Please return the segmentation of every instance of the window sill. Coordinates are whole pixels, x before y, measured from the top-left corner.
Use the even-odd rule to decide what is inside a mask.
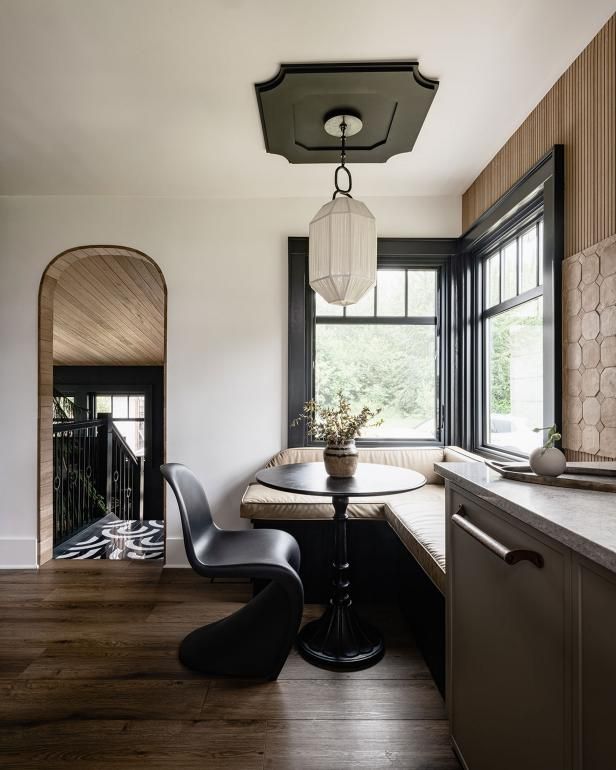
[[[472,452],[486,459],[504,462],[523,462],[528,461],[529,456],[523,453],[519,453],[500,451],[490,447],[481,446],[473,448]]]

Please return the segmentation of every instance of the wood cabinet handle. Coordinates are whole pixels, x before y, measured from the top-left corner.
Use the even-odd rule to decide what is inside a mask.
[[[538,568],[544,567],[544,560],[541,554],[535,551],[523,549],[510,549],[486,533],[466,518],[465,515],[464,505],[460,505],[456,513],[451,516],[452,522],[454,523],[468,534],[509,565],[514,565],[521,561],[529,561]]]

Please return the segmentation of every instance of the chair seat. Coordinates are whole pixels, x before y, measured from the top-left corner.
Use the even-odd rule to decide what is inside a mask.
[[[228,531],[216,530],[211,532],[210,536],[203,545],[197,544],[194,552],[208,575],[212,575],[214,569],[222,576],[228,571],[230,575],[240,577],[244,576],[253,578],[272,577],[272,570],[278,568],[285,570],[290,565],[297,571],[299,567],[299,551],[295,539],[285,531],[273,529],[257,529],[253,530]]]
[[[396,533],[403,544],[416,560],[441,593],[445,594],[446,588],[445,514],[445,488],[432,485],[412,493],[418,496],[413,500],[398,501],[391,499],[385,507],[385,518]]]

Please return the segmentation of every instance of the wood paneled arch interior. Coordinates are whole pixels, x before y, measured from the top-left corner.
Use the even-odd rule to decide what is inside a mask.
[[[53,259],[44,271],[39,288],[38,361],[38,566],[52,558],[53,550],[53,364],[106,365],[135,364],[130,351],[138,351],[140,364],[166,364],[167,288],[162,272],[154,260],[136,249],[110,245],[78,247],[63,252]],[[126,337],[115,333],[110,319],[123,317],[130,334]],[[94,333],[90,341],[90,359],[85,358],[86,345],[81,343]],[[131,317],[140,319],[139,328],[130,326]],[[82,358],[76,358],[74,352],[82,344]],[[54,328],[54,309],[58,314],[59,328]],[[71,326],[71,312],[80,315]],[[134,292],[137,285],[142,286],[142,291]],[[162,308],[156,304],[162,300]]]

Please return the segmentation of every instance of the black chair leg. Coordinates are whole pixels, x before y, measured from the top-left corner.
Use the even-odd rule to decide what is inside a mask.
[[[224,676],[276,680],[290,651],[300,623],[303,606],[301,583],[296,587],[285,587],[273,580],[247,604],[231,616],[194,630],[180,644],[180,661],[190,669],[211,676]]]

